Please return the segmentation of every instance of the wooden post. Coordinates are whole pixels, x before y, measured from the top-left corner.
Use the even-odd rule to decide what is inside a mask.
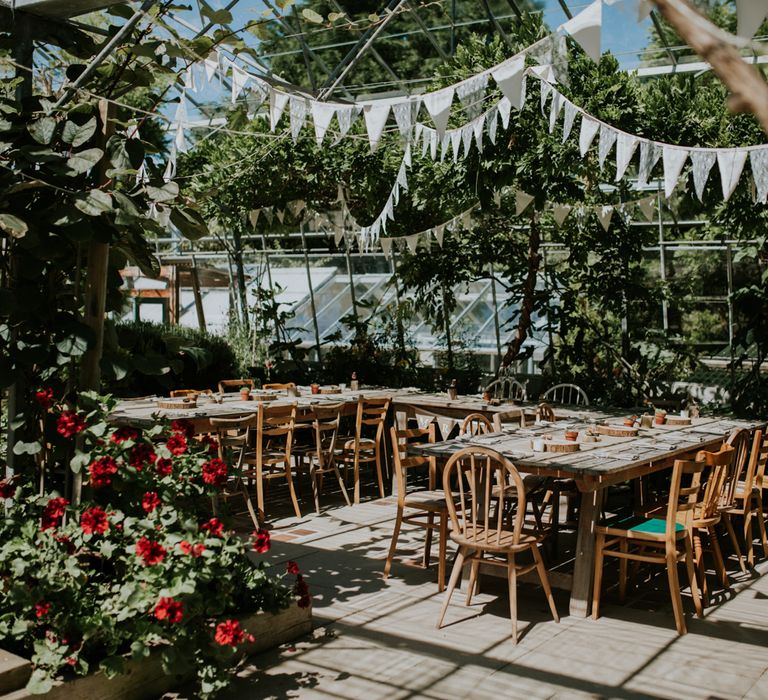
[[[198,274],[195,257],[192,255],[192,266],[190,271],[196,310],[199,328],[201,332],[206,332],[206,325],[203,305]]]

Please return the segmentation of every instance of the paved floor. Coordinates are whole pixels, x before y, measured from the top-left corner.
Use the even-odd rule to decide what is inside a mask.
[[[288,560],[297,560],[312,589],[316,629],[311,637],[263,656],[242,672],[224,698],[341,698],[372,700],[402,698],[585,698],[768,698],[768,575],[768,564],[763,562],[747,576],[738,573],[730,560],[735,585],[729,594],[720,596],[701,621],[688,614],[689,635],[676,636],[664,575],[638,585],[626,605],[619,605],[608,574],[603,615],[599,620],[569,618],[566,592],[556,593],[562,622],[553,623],[541,588],[531,584],[521,584],[518,603],[522,636],[517,646],[511,642],[505,582],[484,576],[481,591],[468,609],[461,591],[456,593],[448,612],[446,628],[434,629],[442,597],[437,593],[435,571],[416,567],[423,530],[408,532],[401,557],[388,581],[382,578],[383,559],[390,540],[394,503],[391,498],[349,507],[333,507],[322,514],[276,520],[270,562],[280,570]],[[687,612],[693,609],[689,599],[684,599]]]

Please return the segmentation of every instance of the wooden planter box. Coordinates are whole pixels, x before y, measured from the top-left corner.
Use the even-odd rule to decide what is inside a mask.
[[[107,700],[153,700],[189,681],[192,677],[187,674],[167,675],[163,672],[159,653],[151,653],[148,657],[139,659],[131,658],[126,660],[124,673],[109,680],[100,672],[58,683],[46,695],[32,695],[23,688],[28,678],[32,667],[21,677],[16,675],[17,682],[15,691],[6,695],[0,695],[0,700],[34,700],[41,698],[48,700],[71,700],[75,698]],[[243,628],[254,636],[254,642],[241,647],[246,655],[251,655],[296,639],[312,631],[312,618],[311,607],[302,609],[294,601],[289,608],[275,614],[261,612],[240,619]],[[0,685],[7,692],[14,689]],[[0,673],[0,683],[3,677]]]

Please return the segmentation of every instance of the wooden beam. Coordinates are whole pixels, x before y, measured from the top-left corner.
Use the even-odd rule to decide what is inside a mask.
[[[756,68],[745,63],[737,48],[728,40],[728,36],[712,23],[686,0],[654,0],[655,5],[684,41],[712,66],[713,70],[730,91],[729,108],[735,112],[751,112],[756,116],[764,131],[768,134],[768,85]]]

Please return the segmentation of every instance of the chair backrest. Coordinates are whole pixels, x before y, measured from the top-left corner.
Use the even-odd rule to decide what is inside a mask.
[[[543,421],[552,422],[556,422],[556,416],[553,408],[549,403],[543,402],[539,404],[536,410],[536,415],[538,420]]]
[[[219,457],[225,459],[227,450],[232,450],[236,457],[236,466],[240,468],[248,446],[250,430],[256,425],[257,413],[252,413],[247,415],[233,418],[224,418],[210,417],[209,421],[217,436],[219,448]]]
[[[336,443],[342,414],[345,404],[341,402],[319,406],[314,406],[310,414],[315,436],[315,446],[318,466],[322,469],[328,466],[332,463],[336,448]]]
[[[415,428],[399,430],[394,427],[390,427],[390,433],[397,486],[397,493],[398,503],[403,504],[407,491],[407,474],[408,470],[419,467],[427,467],[429,471],[429,483],[430,489],[434,488],[436,469],[436,458],[423,455],[409,455],[407,451],[409,444],[419,442],[435,443],[435,423],[430,423],[426,428]]]
[[[454,453],[448,461],[443,471],[443,483],[446,501],[454,532],[467,544],[481,548],[503,548],[519,544],[525,513],[525,491],[522,478],[511,461],[499,453],[489,448],[471,446]],[[508,524],[508,512],[513,513],[512,528]],[[458,507],[454,501],[458,495]]]
[[[293,440],[293,436],[296,419],[296,404],[268,406],[262,402],[257,415],[257,437],[256,442],[257,460],[262,461],[265,447],[269,446],[273,452],[277,451],[274,445],[284,442],[282,450],[286,463],[290,463],[290,459]]]
[[[203,395],[211,395],[212,391],[209,389],[198,390],[190,389],[177,389],[175,390],[171,390],[170,395],[171,398],[175,398],[192,396]]]
[[[525,427],[525,412],[518,408],[507,411],[502,411],[494,413],[493,418],[493,426],[495,432],[501,432],[505,423],[513,423],[517,426],[521,427]]]
[[[509,376],[501,376],[488,384],[485,388],[485,391],[490,393],[495,399],[507,399],[517,401],[524,401],[526,397],[526,390],[523,384],[513,377]]]
[[[295,389],[296,387],[295,383],[291,382],[286,383],[268,383],[262,385],[262,389],[267,390],[284,390]]]
[[[752,492],[753,488],[762,489],[765,476],[766,464],[768,460],[768,431],[765,432],[761,429],[756,429],[753,434],[752,443],[749,456],[747,469],[744,474],[743,487],[737,489],[743,492],[745,497],[749,497]]]
[[[243,386],[248,386],[252,391],[255,387],[255,383],[253,379],[247,378],[242,379],[238,379],[220,380],[218,384],[218,389],[219,393],[236,392]]]
[[[363,435],[363,431],[367,429],[374,429],[375,435],[374,439],[378,444],[383,434],[386,417],[390,406],[390,398],[365,398],[361,395],[358,399],[356,418],[356,424],[355,439],[357,443]]]
[[[676,549],[676,527],[679,522],[689,529],[696,513],[701,509],[702,491],[702,474],[708,466],[705,461],[675,460],[672,475],[666,521],[665,538],[667,550],[672,551]],[[687,478],[683,485],[683,477]]]
[[[701,525],[708,524],[703,521],[709,521],[713,524],[719,521],[719,508],[722,501],[725,484],[735,456],[735,450],[730,445],[724,444],[718,452],[710,452],[702,451],[697,454],[697,461],[703,461],[709,468],[700,503],[697,508],[697,518]]]
[[[567,383],[563,383],[552,386],[541,395],[540,400],[551,404],[578,405],[589,406],[589,400],[585,391],[575,384]]]
[[[725,444],[731,446],[734,450],[733,462],[726,477],[721,499],[721,507],[729,507],[734,504],[738,483],[742,478],[747,467],[750,454],[751,436],[751,430],[744,428],[737,428],[732,431]]]
[[[460,433],[462,435],[466,434],[472,436],[488,433],[493,431],[493,424],[486,416],[480,413],[472,413],[466,416],[461,426]]]

